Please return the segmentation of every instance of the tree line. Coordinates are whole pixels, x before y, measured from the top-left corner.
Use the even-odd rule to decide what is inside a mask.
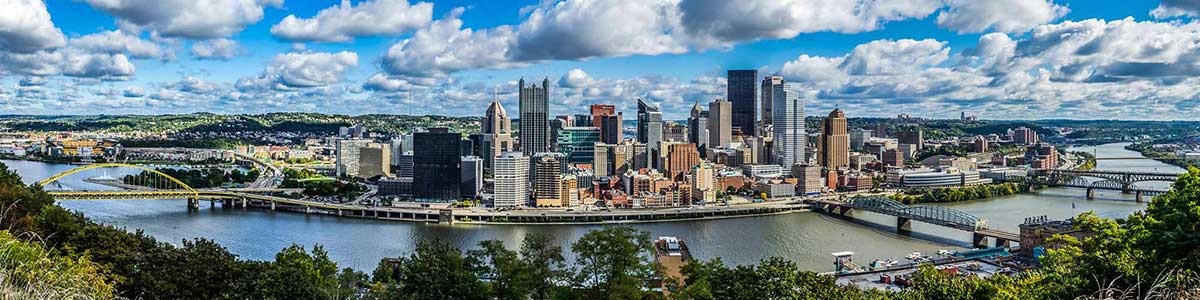
[[[1200,169],[1191,169],[1176,182],[1174,191],[1155,198],[1145,210],[1119,220],[1104,219],[1087,212],[1074,219],[1078,229],[1091,233],[1086,239],[1058,236],[1041,261],[1042,268],[1013,276],[994,276],[986,279],[949,275],[925,265],[913,275],[913,287],[898,292],[860,289],[836,284],[834,278],[801,269],[793,262],[775,256],[755,264],[731,266],[719,259],[693,261],[681,270],[683,278],[668,278],[653,258],[653,247],[648,233],[629,227],[609,227],[591,231],[564,250],[548,236],[528,235],[515,250],[498,241],[484,241],[469,249],[460,249],[441,241],[419,242],[411,254],[382,260],[371,274],[338,266],[322,248],[294,245],[278,252],[272,261],[243,260],[217,243],[205,239],[185,240],[178,246],[156,240],[140,231],[130,232],[95,222],[55,205],[53,199],[38,187],[24,185],[17,174],[0,165],[0,227],[8,229],[0,234],[0,298],[165,299],[757,299],[1077,299],[1106,299],[1123,292],[1135,299],[1194,299],[1200,295],[1197,273],[1200,266]],[[564,258],[567,250],[574,254],[571,262]],[[670,296],[657,291],[666,288]]]
[[[1014,195],[1021,192],[1028,191],[1028,185],[1009,182],[1007,183],[984,184],[971,186],[951,188],[914,188],[906,189],[901,193],[888,196],[893,200],[906,204],[956,202],[983,199],[1000,196]]]

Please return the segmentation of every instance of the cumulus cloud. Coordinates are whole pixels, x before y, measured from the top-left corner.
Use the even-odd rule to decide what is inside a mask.
[[[571,70],[558,79],[557,85],[561,87],[576,88],[582,88],[590,86],[595,80],[588,74],[581,69],[576,68]]]
[[[420,77],[444,77],[450,73],[465,70],[484,68],[498,68],[522,65],[509,59],[508,53],[513,33],[511,27],[503,26],[487,30],[476,31],[468,28],[462,28],[463,22],[459,18],[464,9],[459,8],[449,12],[445,18],[432,22],[428,27],[417,31],[411,37],[391,46],[382,59],[382,66],[389,74]]]
[[[0,51],[9,51],[25,53],[61,47],[66,44],[66,39],[61,30],[57,28],[51,20],[51,17],[43,1],[39,0],[0,0],[0,7],[5,8],[0,11]]]
[[[219,39],[213,39],[194,43],[191,49],[191,52],[193,56],[199,59],[210,59],[225,60],[235,57],[239,51],[239,47],[237,42],[230,39],[221,38]]]
[[[1151,12],[1151,15],[1157,18],[1167,18],[1181,16],[1191,16],[1193,17],[1200,16],[1200,2],[1192,0],[1162,0],[1159,6]]]
[[[1018,0],[996,1],[952,0],[950,7],[938,15],[936,21],[940,27],[951,29],[961,33],[976,33],[991,30],[1000,32],[1015,33],[1025,32],[1038,25],[1046,24],[1065,15],[1069,10],[1065,7],[1056,4],[1051,0]]]
[[[130,86],[125,89],[122,93],[123,96],[133,98],[142,97],[146,95],[146,93],[144,89],[140,87],[136,86]]]
[[[48,82],[44,77],[34,76],[28,76],[19,81],[18,85],[23,87],[34,86],[40,86],[44,85]]]
[[[306,53],[287,53],[277,55],[266,69],[256,77],[242,78],[236,84],[237,88],[242,91],[285,90],[326,86],[336,84],[342,81],[344,72],[358,64],[358,58],[357,53],[346,51],[335,53],[310,52]]]
[[[803,89],[817,92],[817,100],[809,105],[821,110],[838,104],[844,109],[875,115],[890,115],[897,110],[922,113],[972,111],[984,116],[1032,118],[1059,117],[1128,117],[1139,118],[1188,115],[1200,112],[1196,106],[1185,105],[1200,99],[1200,46],[1200,24],[1142,22],[1126,19],[1113,21],[1089,20],[1037,26],[1028,36],[1015,40],[1002,33],[984,34],[975,46],[950,57],[945,43],[932,40],[875,41],[862,44],[845,55],[837,57],[818,57],[802,55],[784,65],[780,72],[789,81]]]
[[[158,44],[142,39],[119,30],[112,31],[104,31],[83,36],[82,37],[70,40],[70,46],[91,52],[106,53],[125,53],[134,58],[148,58],[165,59],[169,57],[164,50],[160,48]]]
[[[146,29],[156,31],[164,37],[179,37],[197,39],[205,39],[227,37],[239,32],[247,26],[261,20],[265,6],[281,6],[284,0],[217,0],[205,1],[183,0],[83,0],[88,4],[117,18],[120,26],[131,30]]]
[[[294,15],[289,15],[269,30],[274,36],[291,41],[345,42],[360,36],[392,35],[410,31],[423,27],[432,20],[433,3],[424,2],[411,4],[406,0],[371,0],[352,5],[349,0],[343,0],[339,5],[320,10],[315,17],[305,19],[299,18]]]
[[[907,19],[918,19],[926,17],[944,5],[941,0],[873,1],[816,0],[732,1],[712,0],[682,0],[679,6],[683,28],[695,42],[702,46],[715,46],[726,47],[740,41],[764,39],[780,39],[793,38],[799,34],[826,31],[852,33],[875,30],[884,22]]]
[[[463,70],[518,67],[538,62],[643,55],[675,54],[731,47],[737,43],[766,39],[789,39],[804,33],[823,32],[855,33],[879,29],[887,22],[925,18],[941,10],[938,20],[940,26],[963,32],[1000,31],[1010,33],[1020,33],[1063,16],[1068,10],[1047,0],[970,1],[958,0],[847,1],[843,0],[756,0],[734,1],[702,0],[658,0],[636,1],[610,0],[548,0],[521,10],[525,16],[520,23],[476,30],[462,27],[461,8],[453,10],[445,17],[417,30],[412,36],[393,45],[383,57],[383,70],[391,75],[430,77],[443,77]]]

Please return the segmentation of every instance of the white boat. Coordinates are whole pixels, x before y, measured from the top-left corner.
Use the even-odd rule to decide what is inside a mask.
[[[919,252],[912,252],[904,257],[910,260],[917,260],[923,257],[921,253]]]
[[[937,253],[940,256],[952,256],[956,254],[956,252],[957,251],[941,249],[943,250],[938,250]]]

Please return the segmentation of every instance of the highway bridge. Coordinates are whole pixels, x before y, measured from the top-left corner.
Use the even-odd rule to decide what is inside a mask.
[[[911,231],[911,223],[915,221],[971,232],[973,236],[973,245],[982,248],[988,247],[988,238],[994,239],[996,245],[1008,246],[1013,242],[1019,242],[1020,238],[1018,234],[988,228],[987,220],[980,218],[969,213],[942,206],[908,205],[880,196],[859,196],[843,200],[835,199],[814,199],[806,200],[816,210],[839,216],[848,217],[855,210],[866,211],[896,217],[897,221],[896,226],[897,230],[903,233]]]

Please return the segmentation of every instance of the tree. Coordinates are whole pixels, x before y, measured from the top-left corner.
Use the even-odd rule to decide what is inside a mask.
[[[499,240],[488,240],[479,242],[479,249],[467,251],[468,261],[476,276],[484,280],[489,292],[488,299],[526,299],[530,293],[532,278],[528,272],[532,266],[527,265],[523,262],[515,251],[508,250]]]
[[[653,247],[648,233],[628,227],[607,227],[603,229],[589,232],[572,244],[571,250],[577,255],[576,264],[578,272],[574,283],[581,285],[587,298],[594,299],[638,299],[644,296],[643,290],[649,288],[651,280],[659,273],[661,266],[650,260],[653,254]]]
[[[549,236],[538,234],[529,234],[523,240],[520,252],[522,260],[527,267],[533,299],[549,299],[558,282],[564,281],[569,275],[566,269],[565,261],[561,247],[552,245]]]
[[[328,299],[337,293],[336,288],[338,284],[337,274],[338,270],[336,263],[332,262],[321,246],[314,246],[311,255],[301,246],[293,244],[277,253],[274,262],[268,265],[255,285],[266,297],[281,299]]]
[[[55,200],[38,187],[24,185],[20,177],[16,172],[11,170],[4,164],[0,163],[0,228],[8,229],[17,234],[34,230],[33,225],[33,217],[41,213],[42,209],[53,204]]]
[[[19,240],[7,231],[0,231],[0,298],[9,299],[114,299],[114,288],[107,277],[102,274],[99,266],[83,256],[75,257],[66,256],[37,244]]]
[[[441,241],[423,242],[418,243],[414,253],[407,257],[388,260],[381,263],[374,273],[378,277],[374,280],[391,283],[388,287],[379,292],[380,298],[399,299],[444,299],[451,300],[474,299],[485,299],[484,289],[478,277],[473,273],[467,260],[459,249]],[[382,275],[386,278],[378,278]]]

